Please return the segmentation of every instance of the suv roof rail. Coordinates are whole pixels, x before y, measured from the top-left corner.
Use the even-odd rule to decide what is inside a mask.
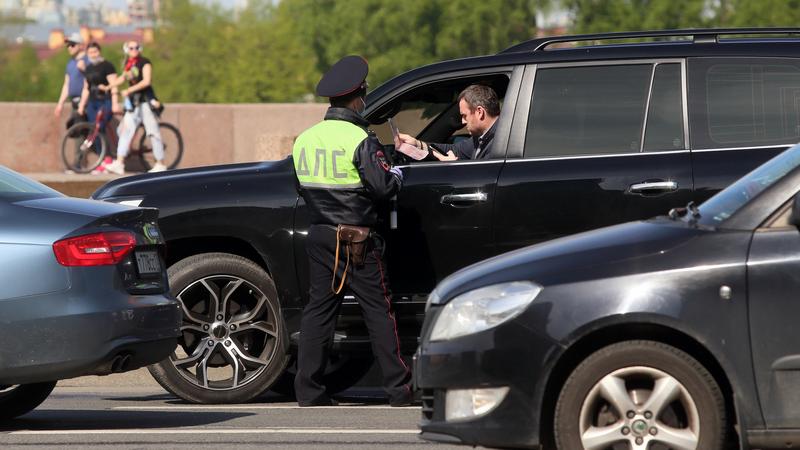
[[[560,36],[551,36],[529,40],[512,46],[499,53],[508,53],[532,51],[541,51],[552,44],[561,43],[606,40],[615,40],[645,38],[672,37],[691,37],[694,43],[714,43],[719,42],[720,36],[733,35],[800,35],[800,28],[727,28],[723,29],[684,29],[629,32],[616,32],[596,34]]]

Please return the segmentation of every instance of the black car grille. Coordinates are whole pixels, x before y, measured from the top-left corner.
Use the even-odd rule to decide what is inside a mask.
[[[434,415],[434,411],[435,395],[433,389],[423,389],[421,398],[422,404],[422,417],[424,421],[429,421],[433,420]]]

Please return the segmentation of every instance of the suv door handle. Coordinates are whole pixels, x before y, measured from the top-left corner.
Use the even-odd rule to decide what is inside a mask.
[[[672,192],[678,190],[678,183],[674,181],[658,181],[654,182],[646,182],[630,185],[629,192],[640,194],[650,194]]]
[[[442,196],[439,203],[453,206],[468,206],[466,204],[483,202],[487,201],[488,197],[486,193],[480,192],[475,193],[455,194],[447,194]]]

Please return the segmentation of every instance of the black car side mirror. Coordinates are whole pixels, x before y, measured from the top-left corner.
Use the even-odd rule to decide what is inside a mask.
[[[800,194],[797,194],[793,199],[792,208],[789,219],[789,223],[794,226],[800,229]]]

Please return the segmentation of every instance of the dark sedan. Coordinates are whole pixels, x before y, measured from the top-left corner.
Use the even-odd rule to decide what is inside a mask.
[[[0,166],[0,419],[13,418],[34,409],[49,395],[58,380],[77,376],[128,371],[154,363],[168,356],[176,346],[181,317],[178,303],[168,293],[168,284],[163,259],[164,243],[156,223],[159,214],[156,209],[135,208],[103,202],[70,198]]]
[[[431,295],[415,367],[417,386],[423,390],[422,437],[430,440],[501,447],[577,449],[718,449],[738,439],[743,448],[796,448],[800,443],[800,340],[797,336],[797,322],[800,317],[800,146],[795,146],[764,164],[701,205],[671,211],[670,216],[609,227],[514,251],[466,268],[442,281]]]

